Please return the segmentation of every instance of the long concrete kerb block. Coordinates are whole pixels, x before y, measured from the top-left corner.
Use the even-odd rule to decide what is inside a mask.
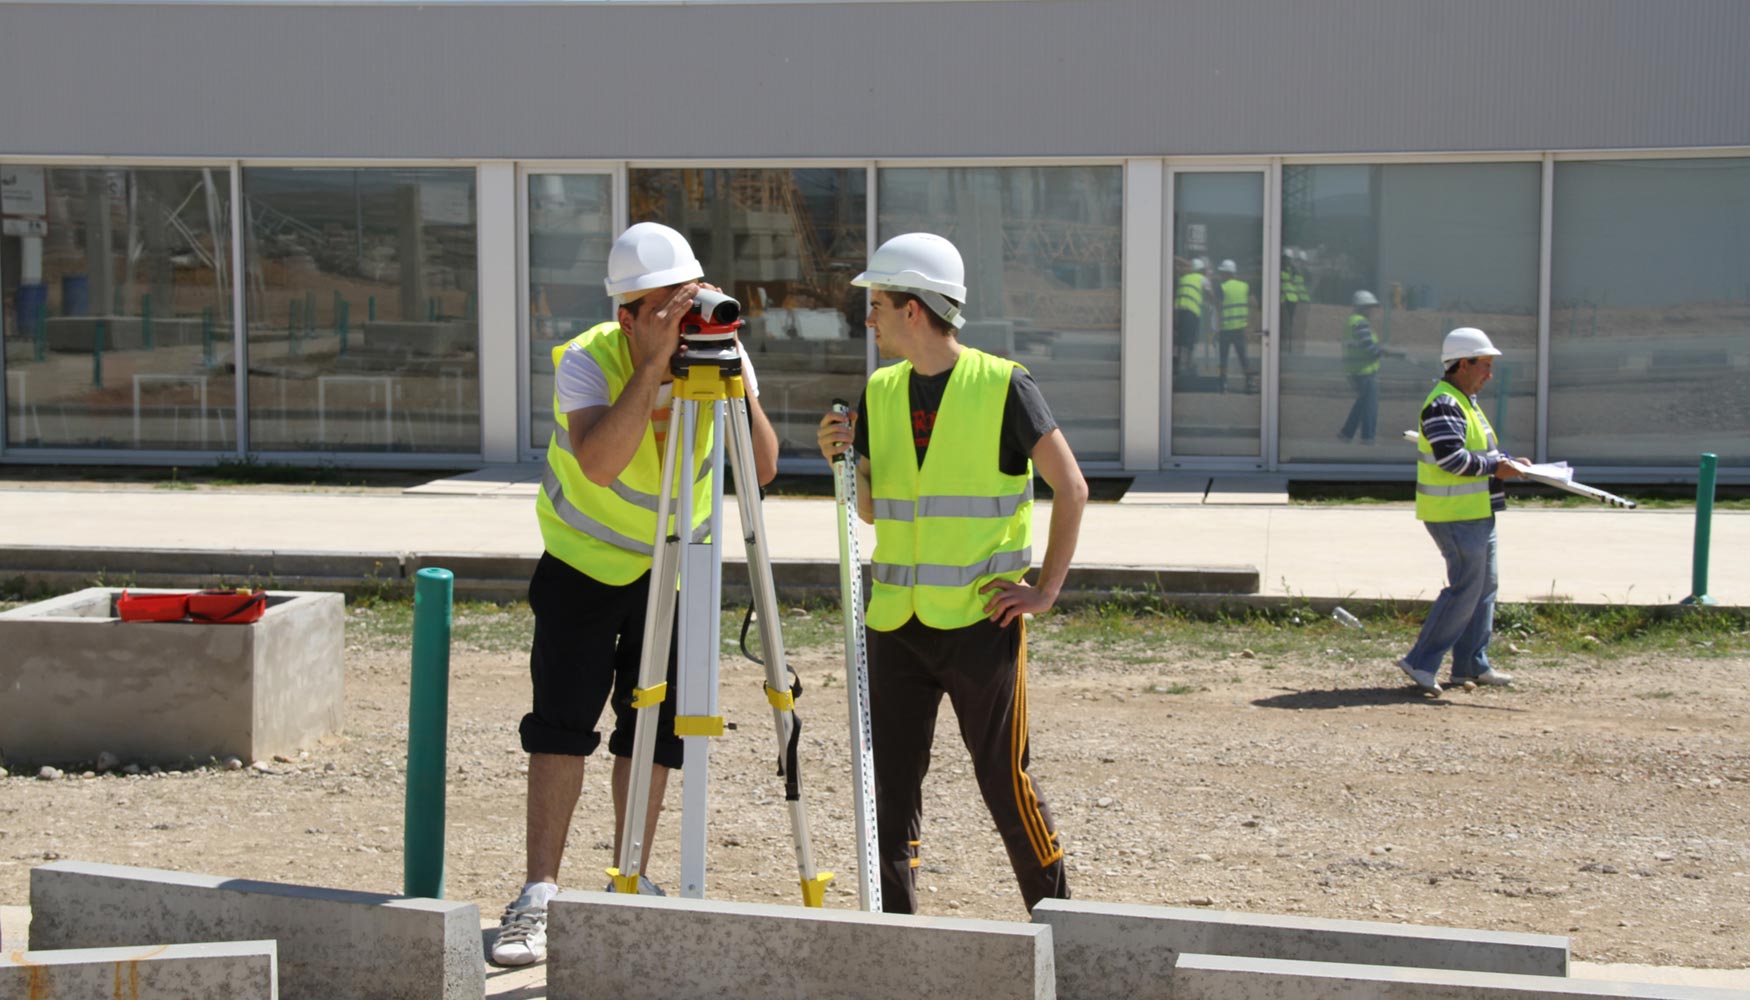
[[[670,1000],[808,1000],[827,996],[849,1000],[926,997],[936,1000],[1048,1000],[1056,996],[1051,930],[1045,926],[983,920],[893,915],[800,907],[570,891],[561,893],[548,905],[549,1000],[621,999],[632,996],[664,997]]]
[[[263,616],[253,623],[123,622],[115,612],[120,588],[95,587],[0,613],[0,693],[0,727],[9,759],[37,763],[90,761],[106,750],[127,761],[147,763],[230,756],[251,760],[296,750],[341,727],[344,702],[344,602],[340,593],[272,590]],[[130,591],[141,594],[166,592],[143,588]]]
[[[1575,1000],[1744,1000],[1743,991],[1693,986],[1617,982],[1514,974],[1411,968],[1330,962],[1298,961],[1181,953],[1175,975],[1175,996],[1182,1000],[1274,1000],[1288,997],[1304,1000]]]
[[[31,870],[31,945],[42,950],[261,940],[278,941],[280,993],[289,1000],[479,1000],[485,982],[478,907],[474,904],[237,879],[115,865],[62,861]]]
[[[1382,923],[1069,900],[1044,900],[1034,909],[1032,919],[1054,929],[1059,995],[1076,1000],[1132,1000],[1179,997],[1174,961],[1180,953],[1334,962],[1565,977],[1569,950],[1566,937]]]
[[[274,940],[62,950],[0,951],[0,997],[51,1000],[55,998],[125,997],[129,1000],[195,1000],[202,997],[229,1000],[277,1000],[277,949]]]

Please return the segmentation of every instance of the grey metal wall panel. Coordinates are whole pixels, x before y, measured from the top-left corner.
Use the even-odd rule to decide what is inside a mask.
[[[1750,64],[1740,52],[1750,35],[1750,3],[1734,0],[996,0],[986,2],[703,5],[461,3],[417,5],[0,3],[0,155],[78,155],[656,159],[1183,155],[1750,145]]]

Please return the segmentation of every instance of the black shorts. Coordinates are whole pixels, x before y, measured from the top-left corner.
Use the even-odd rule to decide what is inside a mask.
[[[544,551],[531,580],[528,598],[536,621],[529,665],[533,689],[533,710],[523,717],[519,730],[525,752],[588,757],[602,742],[596,727],[611,695],[616,724],[607,744],[614,757],[632,756],[637,712],[630,705],[640,665],[649,578],[648,574],[625,586],[604,585]],[[668,696],[660,704],[654,762],[676,769],[683,763],[683,743],[673,734],[676,697],[676,645],[672,637],[667,668]]]

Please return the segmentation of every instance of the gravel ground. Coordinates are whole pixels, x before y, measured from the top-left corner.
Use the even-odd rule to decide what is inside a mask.
[[[1570,935],[1577,960],[1721,968],[1750,967],[1750,677],[1744,639],[1625,653],[1498,645],[1500,665],[1521,677],[1515,688],[1420,698],[1390,664],[1405,633],[1222,624],[1107,628],[1053,616],[1034,629],[1030,705],[1035,776],[1060,821],[1077,898]],[[29,868],[62,857],[379,891],[399,892],[408,653],[366,609],[349,618],[347,728],[289,759],[132,775],[74,770],[44,781],[33,766],[0,781],[0,903],[27,904]],[[525,609],[459,611],[458,622],[494,617],[496,633],[472,640],[461,628],[452,658],[446,894],[495,915],[521,885],[524,758],[514,732],[526,701]],[[726,657],[722,689],[725,715],[742,726],[717,745],[712,776],[710,895],[740,900],[796,901],[794,864],[757,666]],[[924,912],[1020,920],[1026,917],[945,705],[926,805],[921,885]],[[793,620],[791,662],[805,682],[805,783],[820,865],[838,872],[827,905],[856,906],[842,665],[827,616]],[[571,838],[565,883],[597,888],[612,857],[607,767],[591,765]],[[647,871],[672,886],[678,862],[678,788],[670,791],[673,808]]]

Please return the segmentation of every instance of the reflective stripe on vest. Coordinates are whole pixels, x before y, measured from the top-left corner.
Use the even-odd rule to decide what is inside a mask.
[[[556,393],[553,401],[555,428],[549,442],[541,492],[537,495],[537,515],[546,551],[599,582],[615,586],[631,583],[650,569],[656,537],[662,455],[655,443],[654,430],[647,422],[642,439],[630,463],[608,487],[597,486],[584,475],[570,449],[568,425]],[[598,324],[552,351],[556,370],[565,352],[575,346],[587,352],[602,371],[608,384],[610,400],[619,398],[632,374],[629,348],[616,323]],[[701,406],[697,423],[690,537],[699,542],[709,537],[708,524],[711,496],[709,459],[712,439],[711,407]],[[671,421],[670,434],[683,432],[677,421]]]
[[[1200,317],[1202,313],[1203,299],[1203,278],[1200,273],[1192,272],[1181,276],[1176,284],[1175,308],[1186,310]]]
[[[1346,325],[1347,336],[1343,345],[1344,366],[1347,374],[1361,376],[1377,373],[1380,369],[1380,360],[1369,348],[1378,343],[1366,318],[1358,314],[1351,314]],[[1358,330],[1363,327],[1367,328],[1365,336],[1358,336]]]
[[[1221,289],[1222,296],[1221,327],[1222,331],[1242,330],[1247,327],[1249,318],[1249,288],[1248,283],[1235,279],[1222,282]]]
[[[968,348],[962,350],[945,388],[922,467],[917,464],[910,409],[910,364],[905,362],[878,370],[868,383],[866,398],[876,535],[867,626],[880,632],[896,629],[914,617],[932,628],[960,628],[984,618],[983,608],[989,597],[977,591],[994,579],[1018,580],[1030,565],[1033,494],[1031,462],[1022,476],[1004,475],[998,467],[1003,412],[1015,363]]]
[[[1282,274],[1280,286],[1282,301],[1287,304],[1297,304],[1301,299],[1301,293],[1296,281],[1296,275],[1286,271]]]
[[[1435,462],[1431,446],[1418,426],[1417,444],[1418,448],[1416,511],[1418,519],[1431,522],[1444,522],[1487,519],[1492,513],[1490,476],[1458,476],[1444,470]],[[1440,396],[1452,396],[1466,417],[1464,446],[1467,450],[1483,452],[1493,450],[1497,443],[1494,433],[1486,418],[1470,399],[1446,381],[1441,380],[1421,404],[1423,410]]]

